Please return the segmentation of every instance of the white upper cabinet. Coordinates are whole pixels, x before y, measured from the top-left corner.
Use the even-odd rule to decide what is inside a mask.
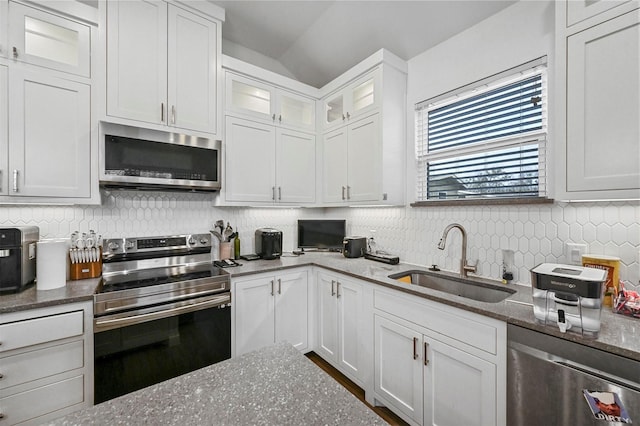
[[[10,69],[9,108],[9,166],[10,176],[9,193],[15,201],[16,197],[37,197],[88,198],[91,194],[91,154],[90,85],[50,76],[45,73],[18,69]]]
[[[7,33],[8,25],[8,0],[0,0],[0,58],[7,57],[8,53],[8,31]]]
[[[640,127],[638,123],[640,112],[640,12],[638,2],[624,2],[570,28],[558,27],[558,39],[556,44],[559,57],[557,61],[560,76],[558,106],[558,154],[557,192],[554,197],[561,200],[640,199]],[[564,5],[559,5],[556,11],[564,12]],[[613,15],[619,12],[626,12],[617,16]]]
[[[630,1],[631,0],[574,0],[565,2],[567,11],[566,16],[566,26],[571,26],[586,19],[594,17],[604,12],[621,5]]]
[[[225,201],[230,202],[249,202],[266,204],[281,203],[307,204],[315,202],[315,172],[316,146],[315,135],[288,129],[278,128],[272,125],[245,119],[226,116],[225,157]]]
[[[8,157],[6,154],[8,151],[8,76],[7,67],[0,65],[0,195],[7,195],[8,191]]]
[[[226,109],[228,114],[236,114],[289,128],[314,131],[315,127],[315,100],[311,98],[282,89],[267,83],[249,78],[227,71],[226,76]]]
[[[15,60],[86,77],[90,77],[91,63],[91,26],[17,3],[10,1],[9,6],[9,51],[7,55]],[[0,45],[2,45],[2,39],[0,35]]]
[[[107,116],[137,121],[136,125],[151,124],[151,128],[162,129],[167,126],[184,130],[212,134],[218,134],[218,88],[217,77],[220,65],[220,25],[217,20],[208,19],[164,2],[135,0],[124,2],[107,2]]]
[[[375,70],[322,99],[323,111],[322,117],[324,129],[340,126],[360,117],[379,106],[381,94],[380,91],[381,77],[381,73]]]
[[[320,163],[320,185],[323,205],[396,205],[404,203],[405,185],[404,177],[406,149],[405,137],[406,113],[406,71],[386,62],[378,63],[373,69],[345,84],[323,99],[325,118],[334,120],[323,123],[331,128],[323,134]],[[331,101],[338,99],[347,100],[343,103]],[[333,115],[332,111],[339,111],[339,116]]]

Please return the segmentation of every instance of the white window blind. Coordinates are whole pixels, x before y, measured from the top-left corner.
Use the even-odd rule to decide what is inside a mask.
[[[546,170],[547,94],[546,66],[538,59],[535,64],[525,64],[517,70],[510,70],[509,75],[495,78],[490,82],[465,88],[453,95],[439,97],[416,105],[416,153],[418,169],[417,188],[417,200],[422,201],[439,199],[529,197],[547,197]]]

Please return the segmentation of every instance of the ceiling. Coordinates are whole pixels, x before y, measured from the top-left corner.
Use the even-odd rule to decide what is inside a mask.
[[[260,53],[279,62],[296,79],[315,87],[322,86],[381,48],[385,48],[403,59],[407,60],[513,4],[516,0],[448,0],[392,1],[221,1],[209,0],[226,9],[226,19],[222,27],[223,39]]]

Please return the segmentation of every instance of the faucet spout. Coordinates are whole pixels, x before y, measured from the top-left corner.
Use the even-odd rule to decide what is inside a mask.
[[[476,266],[468,264],[466,259],[467,243],[467,234],[465,228],[460,224],[456,223],[452,223],[446,227],[440,240],[437,246],[439,250],[444,250],[446,242],[447,235],[451,229],[455,228],[459,229],[462,235],[462,247],[460,265],[460,276],[465,279],[468,275],[468,272],[476,273]]]

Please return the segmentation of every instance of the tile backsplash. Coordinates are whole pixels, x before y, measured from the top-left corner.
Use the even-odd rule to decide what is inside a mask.
[[[565,242],[586,244],[588,253],[611,255],[621,257],[621,278],[636,287],[640,279],[640,202],[555,203],[548,205],[524,205],[449,207],[329,208],[301,209],[213,207],[212,195],[203,194],[115,191],[104,192],[102,206],[0,206],[0,226],[39,225],[41,238],[66,237],[75,230],[85,232],[92,229],[106,237],[146,236],[201,232],[208,232],[215,220],[224,219],[240,232],[243,253],[253,252],[253,233],[256,228],[268,226],[283,230],[285,251],[290,251],[296,247],[296,219],[301,218],[347,218],[347,233],[369,237],[374,229],[378,248],[400,256],[403,262],[424,265],[438,264],[442,270],[457,271],[459,267],[462,234],[457,230],[450,231],[444,252],[436,247],[445,227],[452,222],[462,223],[468,234],[468,259],[470,263],[478,262],[478,275],[494,279],[501,277],[502,248],[515,251],[515,282],[530,285],[529,269],[541,262],[569,263],[565,253]]]

